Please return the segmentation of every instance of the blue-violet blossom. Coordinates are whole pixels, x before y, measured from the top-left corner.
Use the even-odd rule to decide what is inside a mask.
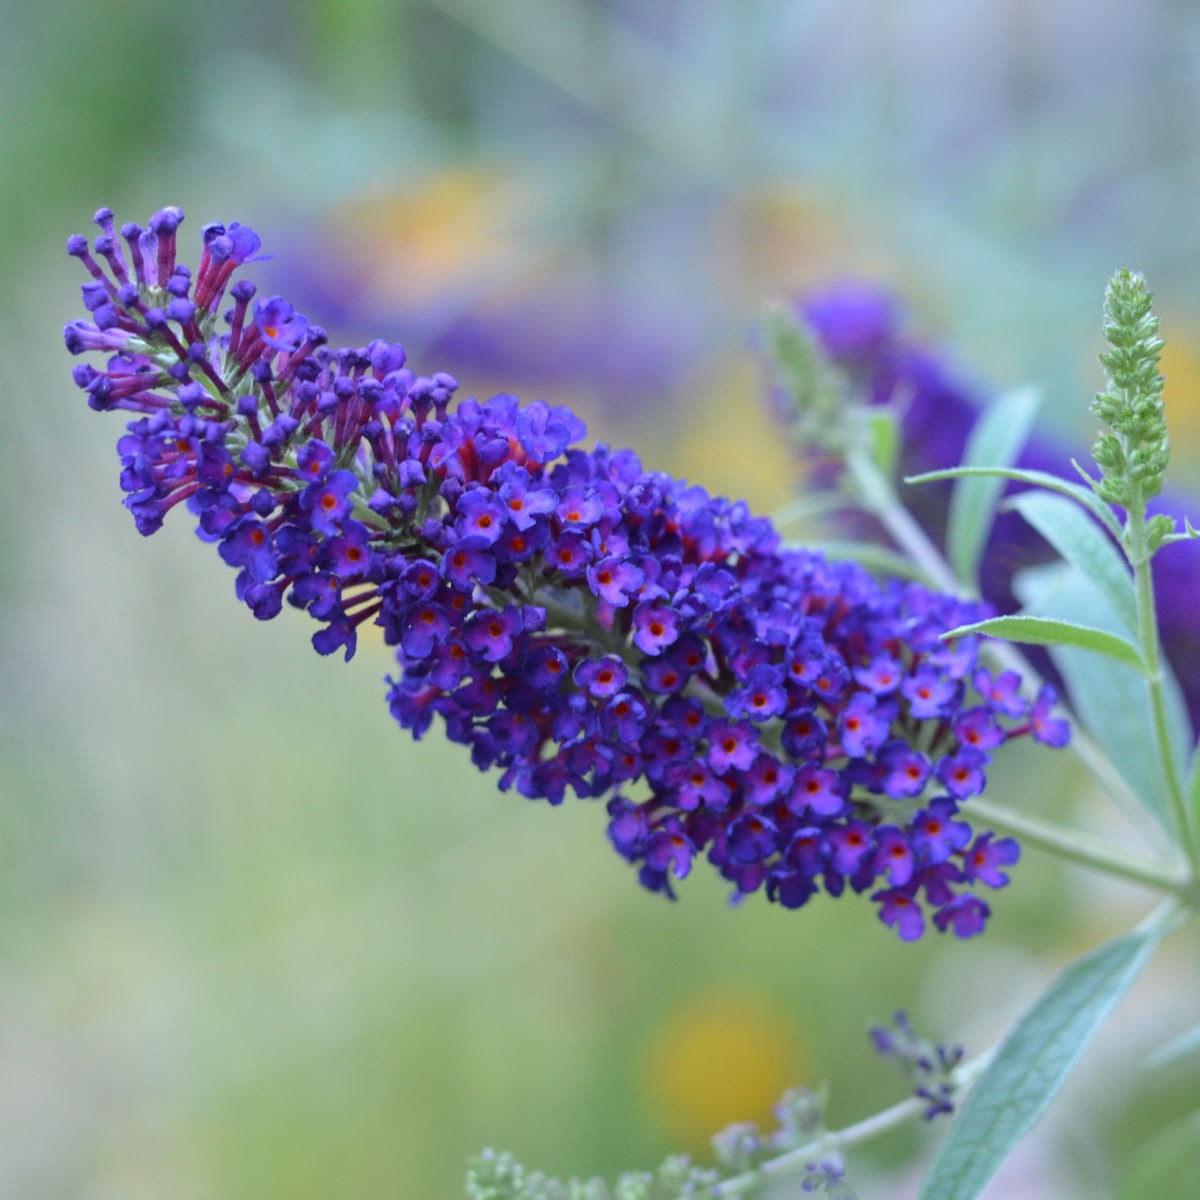
[[[983,788],[992,750],[1021,735],[1062,744],[1049,689],[1031,702],[978,666],[974,638],[943,643],[940,633],[987,615],[985,607],[904,582],[878,583],[861,567],[781,546],[772,525],[735,503],[643,467],[632,451],[579,447],[586,429],[570,410],[502,395],[453,403],[458,382],[449,374],[414,375],[400,346],[377,340],[362,348],[330,349],[325,333],[277,296],[262,302],[235,270],[258,257],[259,236],[241,224],[204,226],[196,272],[176,261],[177,207],[116,231],[108,208],[95,214],[102,236],[67,243],[92,277],[82,290],[90,318],[66,326],[67,349],[108,355],[104,368],[77,365],[73,377],[93,408],[134,414],[118,444],[125,502],[142,534],[155,533],[170,510],[184,504],[236,574],[236,594],[259,619],[277,616],[285,599],[321,623],[312,641],[319,652],[353,654],[360,625],[377,624],[401,668],[387,695],[393,717],[419,738],[437,717],[481,769],[500,769],[500,787],[558,805],[566,794],[607,800],[609,838],[650,890],[667,894],[703,854],[741,895],[759,890],[786,907],[800,907],[817,893],[867,892],[902,939],[920,937],[929,911],[936,927],[965,937],[981,931],[990,909],[971,889],[1002,886],[1020,851],[1014,841],[971,829],[962,805]]]

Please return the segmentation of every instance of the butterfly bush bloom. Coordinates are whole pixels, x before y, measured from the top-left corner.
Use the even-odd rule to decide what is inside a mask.
[[[897,299],[878,285],[846,281],[831,285],[800,300],[798,310],[831,360],[848,375],[858,394],[870,404],[897,403],[901,419],[901,475],[917,474],[955,465],[962,460],[969,434],[981,408],[981,396],[963,383],[947,358],[922,345],[904,330]],[[1184,543],[1155,554],[1152,564],[1160,632],[1165,653],[1178,675],[1194,729],[1200,730],[1200,629],[1194,620],[1195,598],[1200,592],[1200,546]],[[981,565],[981,591],[1002,613],[1019,609],[1012,578],[1021,569],[1054,561],[1058,554],[1017,512],[997,512]],[[935,482],[910,489],[905,498],[923,528],[940,544],[944,543],[951,483]],[[1070,467],[1070,450],[1041,435],[1034,435],[1023,449],[1015,465],[1079,481]],[[1184,513],[1196,509],[1196,497],[1165,493],[1150,501],[1148,512]],[[1047,673],[1055,675],[1047,656],[1033,651],[1032,655]]]
[[[737,504],[643,467],[632,451],[580,447],[586,429],[570,410],[502,395],[454,402],[458,382],[449,374],[414,375],[399,344],[331,349],[324,332],[277,297],[256,301],[252,284],[230,280],[261,244],[246,226],[205,225],[197,271],[175,262],[175,235],[184,214],[173,208],[115,238],[111,212],[100,210],[94,253],[80,236],[68,244],[92,277],[82,290],[90,318],[66,326],[68,349],[107,355],[103,368],[80,365],[73,375],[93,408],[132,414],[119,446],[125,503],[144,535],[182,504],[236,575],[236,595],[262,620],[278,615],[285,600],[317,620],[316,650],[352,656],[363,623],[379,626],[400,667],[387,692],[392,716],[418,738],[436,721],[507,789],[558,805],[567,794],[606,801],[611,842],[651,891],[667,894],[704,857],[743,895],[757,891],[792,909],[820,893],[866,892],[903,939],[919,938],[928,922],[966,937],[980,931],[990,910],[973,888],[1002,886],[1020,851],[1013,840],[973,830],[966,805],[983,787],[992,751],[1021,735],[1061,745],[1049,692],[1028,703],[1006,675],[995,680],[976,664],[976,640],[940,641],[941,632],[987,615],[984,607],[907,583],[879,584],[860,567],[781,547],[772,525]]]

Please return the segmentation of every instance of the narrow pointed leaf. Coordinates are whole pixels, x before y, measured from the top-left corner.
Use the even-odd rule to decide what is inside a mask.
[[[1046,472],[1013,468],[966,466],[935,471],[905,477],[906,484],[917,484],[942,480],[993,476],[1038,487],[1070,497],[1094,514],[1117,539],[1121,536],[1121,526],[1111,509],[1088,488]]]
[[[1096,949],[1069,965],[1008,1033],[989,1066],[968,1095],[922,1186],[919,1200],[971,1200],[980,1195],[1001,1164],[1051,1103],[1087,1046],[1148,961],[1162,933],[1153,929],[1129,933]]]
[[[1102,629],[1066,621],[1022,614],[992,618],[981,622],[961,626],[941,636],[945,639],[971,634],[982,634],[1018,643],[1054,646],[1075,646],[1103,654],[1136,669],[1144,675],[1145,669],[1138,647],[1126,639]]]
[[[1170,805],[1151,720],[1148,681],[1134,669],[1112,659],[1072,646],[1053,646],[1048,649],[1065,682],[1073,710],[1165,835],[1171,829]],[[1019,572],[1014,580],[1014,589],[1029,613],[1070,621],[1086,621],[1116,634],[1123,624],[1105,597],[1090,580],[1063,562]],[[1141,813],[1127,809],[1126,816],[1140,824]],[[1168,687],[1169,699],[1178,687]]]
[[[1107,598],[1128,632],[1136,636],[1138,628],[1137,605],[1132,573],[1122,555],[1096,523],[1068,499],[1041,490],[1025,492],[1012,498],[1007,505],[1020,513],[1058,552],[1066,561],[1080,569]]]
[[[867,410],[865,415],[871,456],[881,474],[889,480],[894,478],[900,449],[900,442],[898,422],[894,413],[887,409]]]
[[[1195,540],[1200,538],[1200,531],[1193,527],[1189,517],[1184,517],[1185,532],[1181,533],[1173,533],[1164,538],[1160,545],[1167,545],[1177,542]]]
[[[947,527],[947,554],[958,578],[973,588],[977,584],[979,564],[994,518],[996,506],[1004,487],[1003,479],[996,477],[973,476],[960,479],[951,496]],[[1016,459],[1032,427],[1040,399],[1036,390],[1025,388],[1001,395],[984,409],[971,432],[964,455],[964,465],[1007,467]]]

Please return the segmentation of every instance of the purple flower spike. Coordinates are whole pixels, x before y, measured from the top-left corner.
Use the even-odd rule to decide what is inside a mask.
[[[398,660],[386,700],[399,725],[422,737],[436,720],[481,770],[497,770],[500,788],[556,806],[569,795],[607,801],[610,841],[647,889],[665,895],[703,859],[742,897],[756,891],[791,909],[817,896],[870,895],[901,939],[921,937],[927,904],[936,927],[965,937],[981,928],[989,910],[971,889],[1004,886],[1019,850],[1012,840],[973,834],[960,805],[983,788],[990,754],[1011,737],[1026,735],[1057,745],[1068,735],[1047,689],[1027,711],[1015,677],[983,672],[973,637],[942,645],[941,632],[984,616],[983,607],[909,585],[882,586],[860,567],[782,545],[772,525],[736,503],[643,468],[633,452],[579,446],[585,427],[568,409],[501,396],[456,400],[457,380],[442,371],[417,377],[393,340],[336,349],[280,296],[260,302],[240,270],[260,257],[258,234],[237,223],[204,225],[196,273],[175,261],[176,210],[162,209],[148,227],[122,226],[129,253],[120,257],[106,210],[94,256],[81,237],[68,247],[85,268],[84,315],[64,331],[68,351],[101,356],[72,374],[95,410],[124,409],[129,423],[119,442],[121,488],[139,530],[149,535],[180,505],[236,573],[234,593],[259,620],[278,616],[285,600],[317,621],[316,651],[354,653],[360,626],[374,623]],[[920,801],[933,775],[947,794]],[[227,286],[233,307],[218,311]]]

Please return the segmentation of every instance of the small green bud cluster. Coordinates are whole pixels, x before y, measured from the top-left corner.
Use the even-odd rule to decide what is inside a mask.
[[[1164,381],[1158,369],[1162,341],[1157,335],[1159,323],[1151,308],[1152,296],[1142,275],[1122,268],[1112,277],[1106,290],[1104,309],[1104,335],[1111,349],[1099,357],[1108,375],[1108,390],[1097,394],[1090,409],[1108,429],[1101,433],[1092,452],[1103,476],[1091,484],[1104,501],[1130,508],[1160,493],[1170,453],[1162,399]]]
[[[766,350],[776,382],[775,400],[796,440],[810,450],[819,449],[834,458],[844,460],[854,450],[867,447],[872,435],[859,411],[850,403],[848,382],[824,354],[811,331],[791,314],[781,309],[769,309],[763,321],[763,334]]]
[[[559,1180],[535,1171],[527,1171],[511,1153],[486,1150],[469,1165],[465,1192],[469,1200],[675,1200],[682,1196],[707,1196],[722,1176],[716,1170],[695,1166],[686,1154],[668,1157],[655,1172],[630,1172],[622,1175],[611,1190],[600,1178]]]
[[[854,1200],[854,1194],[844,1180],[844,1164],[837,1152],[821,1153],[820,1144],[825,1137],[824,1096],[803,1087],[788,1091],[774,1109],[778,1127],[766,1134],[753,1122],[737,1122],[715,1135],[712,1140],[718,1168],[699,1167],[685,1154],[670,1156],[654,1171],[624,1173],[611,1188],[600,1179],[562,1181],[525,1168],[511,1153],[486,1150],[469,1164],[465,1191],[469,1200],[678,1200],[682,1197],[718,1197],[729,1180],[737,1179],[730,1194],[742,1194],[748,1176],[777,1156],[805,1146],[814,1148],[813,1161],[804,1161],[799,1179],[802,1192],[824,1194],[832,1200]]]

